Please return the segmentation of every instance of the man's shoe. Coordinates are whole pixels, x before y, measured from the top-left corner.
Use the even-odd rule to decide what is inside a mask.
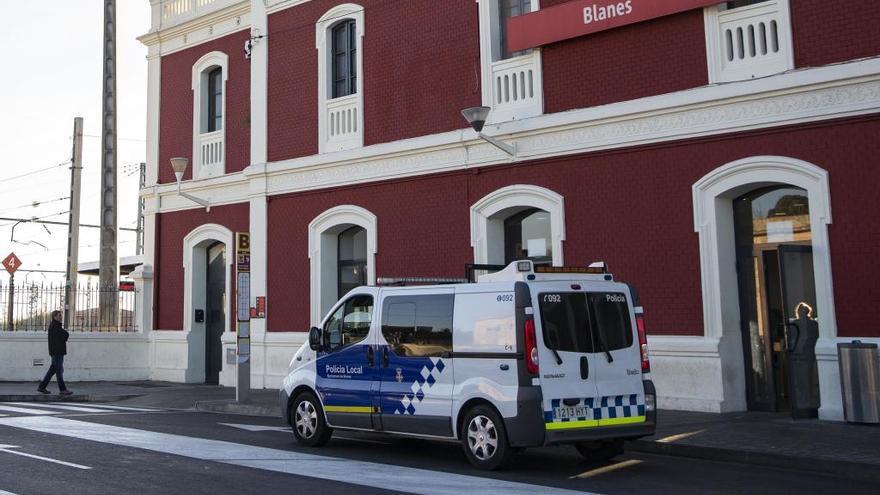
[[[45,394],[50,394],[51,392],[44,388],[39,388],[36,390],[40,393]]]
[[[69,390],[64,390],[59,392],[59,394],[63,396],[68,396],[74,394]]]

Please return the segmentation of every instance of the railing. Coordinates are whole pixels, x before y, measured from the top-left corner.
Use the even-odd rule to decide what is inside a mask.
[[[224,174],[225,168],[224,131],[221,130],[208,133],[200,134],[199,139],[199,146],[200,152],[198,178],[218,176]]]
[[[360,142],[361,130],[359,125],[358,104],[358,94],[337,98],[327,101],[326,110],[327,139],[326,148],[329,152],[349,148],[353,145]]]
[[[216,11],[234,4],[241,3],[243,0],[161,0],[153,7],[159,10],[154,12],[153,17],[153,29],[157,29],[156,21],[161,22],[161,27],[166,28],[172,25]]]
[[[718,40],[709,55],[716,57],[715,65],[718,69],[715,82],[727,82],[765,76],[783,72],[792,68],[791,39],[790,23],[786,0],[770,0],[746,6],[718,12],[715,29]]]
[[[492,63],[491,69],[493,121],[502,121],[520,119],[540,115],[542,111],[542,85],[539,52],[535,50],[526,54]]]
[[[93,285],[85,284],[72,291],[70,298],[73,303],[74,314],[70,321],[65,323],[65,328],[70,331],[81,332],[138,332],[135,319],[136,292],[132,290],[121,290],[117,289],[103,290]],[[63,284],[17,284],[13,289],[8,285],[0,285],[0,332],[11,331],[45,331],[51,321],[51,313],[56,310],[63,310],[65,303],[65,288]],[[115,296],[118,300],[117,326],[104,326],[103,322],[112,319],[99,308],[99,301],[103,295]]]

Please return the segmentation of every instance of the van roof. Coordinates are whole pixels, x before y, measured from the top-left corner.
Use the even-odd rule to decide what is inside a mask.
[[[589,281],[593,282],[606,281],[613,281],[613,276],[607,272],[604,262],[593,263],[588,268],[578,267],[565,267],[535,266],[531,260],[520,260],[511,263],[499,271],[477,277],[476,284],[466,279],[450,278],[415,277],[381,277],[377,279],[377,285],[387,287],[421,286],[421,287],[453,284],[460,287],[471,286],[481,286],[489,284],[521,282],[564,281]],[[494,265],[468,265],[481,268],[489,267]]]

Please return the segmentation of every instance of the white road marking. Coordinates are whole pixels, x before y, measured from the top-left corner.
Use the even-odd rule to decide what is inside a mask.
[[[437,471],[324,456],[291,451],[252,446],[230,442],[189,437],[79,421],[64,418],[30,416],[0,419],[0,425],[114,445],[135,448],[196,459],[246,467],[387,490],[420,494],[459,495],[464,492],[471,495],[504,493],[508,495],[531,495],[538,492],[548,495],[583,495],[583,492],[538,485]]]
[[[665,437],[656,441],[659,443],[669,443],[688,438],[692,436],[697,435],[705,431],[705,429],[695,431],[677,434]]]
[[[31,403],[11,402],[7,404],[22,406],[40,408],[61,409],[59,410],[88,413],[94,413],[111,412],[111,411],[82,406],[75,406],[66,404],[48,403]]]
[[[91,467],[67,462],[45,457],[12,450],[9,449],[15,449],[20,448],[19,446],[9,445],[0,445],[0,452],[7,453],[44,461],[62,465],[79,469],[86,470],[92,469]]]
[[[577,478],[581,479],[594,477],[603,474],[636,465],[640,464],[644,461],[638,460],[627,460],[585,472],[572,477],[572,479]]]
[[[139,412],[161,412],[161,410],[159,409],[141,408],[125,406],[118,406],[103,404],[94,404],[90,403],[89,406],[94,407],[105,409],[124,411]],[[57,404],[56,402],[51,404]]]
[[[61,412],[55,411],[49,411],[36,409],[15,407],[13,406],[5,406],[0,403],[0,410],[8,412],[23,414],[38,415],[49,415],[58,414]]]
[[[11,492],[5,491],[1,489],[0,490],[0,495],[18,495]]]
[[[282,431],[287,432],[291,430],[286,427],[270,426],[254,425],[238,424],[222,423],[218,423],[218,424],[231,427],[253,432],[270,431]]]

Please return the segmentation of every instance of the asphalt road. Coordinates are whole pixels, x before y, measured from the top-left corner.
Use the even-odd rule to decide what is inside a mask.
[[[879,485],[795,471],[643,454],[628,454],[606,464],[583,462],[574,449],[566,447],[531,449],[520,455],[514,465],[506,471],[487,473],[469,467],[458,444],[388,437],[339,431],[327,446],[319,449],[302,448],[295,443],[291,433],[270,418],[224,415],[163,409],[137,410],[109,409],[119,404],[67,404],[65,409],[50,405],[0,403],[0,495],[161,493],[166,494],[256,494],[295,493],[360,494],[386,493],[519,494],[588,492],[605,494],[702,493],[880,493]],[[92,411],[73,410],[69,407],[84,407]]]

